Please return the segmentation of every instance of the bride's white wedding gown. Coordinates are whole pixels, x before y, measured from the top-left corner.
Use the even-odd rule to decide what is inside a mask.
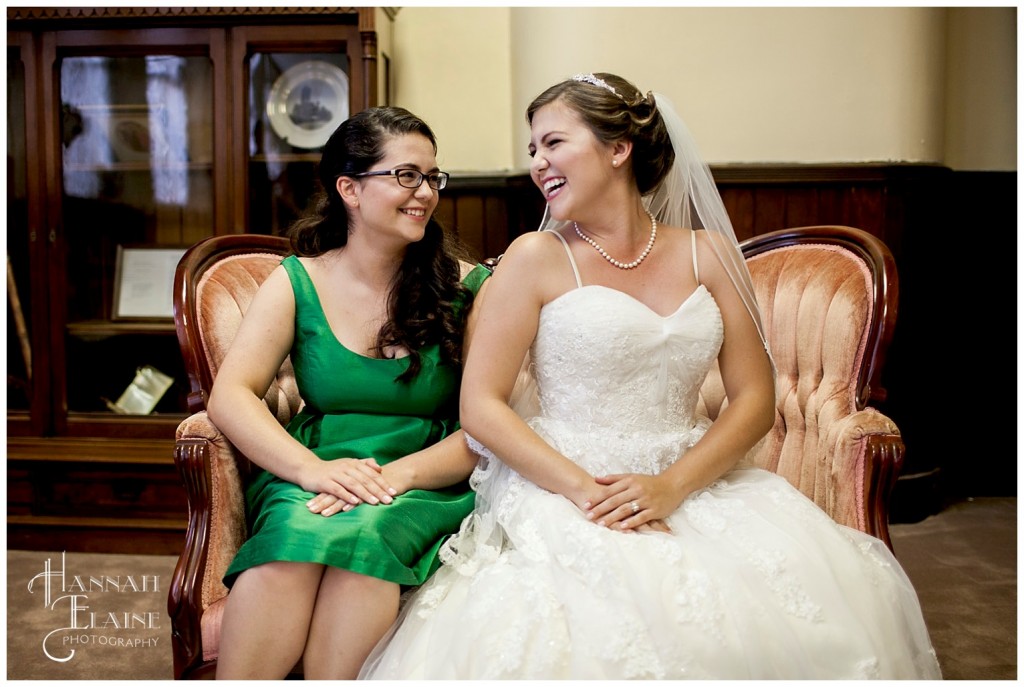
[[[689,498],[667,520],[673,533],[623,533],[595,525],[567,499],[534,486],[470,439],[484,457],[472,480],[477,496],[476,509],[444,549],[445,565],[406,602],[399,620],[364,665],[361,678],[533,678],[738,678],[940,678],[940,671],[912,584],[881,541],[839,525],[778,475],[742,464]],[[543,307],[532,355],[541,411],[527,422],[548,442],[593,475],[661,472],[701,437],[709,421],[694,415],[699,389],[722,344],[722,316],[711,294],[702,285],[672,314],[664,318],[627,294],[594,284],[571,290]]]

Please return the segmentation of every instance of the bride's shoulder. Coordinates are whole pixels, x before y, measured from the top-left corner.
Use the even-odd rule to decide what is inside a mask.
[[[501,258],[502,263],[506,262],[537,265],[558,258],[560,252],[564,254],[557,236],[551,231],[533,231],[521,235],[513,240]]]
[[[703,232],[699,230],[695,230],[688,227],[671,225],[658,223],[657,230],[659,238],[663,236],[669,236],[676,240],[686,240],[688,243],[691,239],[691,235],[694,235],[699,242],[700,236]]]
[[[674,248],[682,249],[685,245],[685,252],[689,253],[692,248],[696,250],[698,260],[703,260],[706,255],[714,256],[714,248],[707,232],[701,229],[664,225],[658,225],[658,240],[664,238],[666,242],[671,242]]]
[[[726,276],[713,241],[707,231],[685,227],[668,226],[658,227],[658,241],[664,240],[668,244],[670,253],[689,263],[693,260],[692,254],[695,253],[701,280],[709,285],[715,283]]]
[[[659,224],[657,228],[657,240],[665,242],[671,246],[673,254],[689,254],[691,248],[695,246],[699,257],[702,252],[711,250],[710,245],[707,241],[706,232],[685,227]]]

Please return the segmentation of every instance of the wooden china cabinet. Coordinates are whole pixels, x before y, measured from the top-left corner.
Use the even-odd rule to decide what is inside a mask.
[[[187,503],[172,461],[174,429],[185,416],[187,385],[172,321],[169,280],[180,251],[206,236],[229,233],[278,233],[303,210],[314,188],[316,163],[327,136],[343,118],[378,101],[378,31],[389,31],[390,14],[375,8],[7,8],[7,243],[8,249],[7,428],[8,548],[177,553],[185,523]]]

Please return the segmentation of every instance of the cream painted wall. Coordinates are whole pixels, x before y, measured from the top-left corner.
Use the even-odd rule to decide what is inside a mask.
[[[947,119],[946,138],[946,164],[955,169],[974,170],[1016,170],[1017,160],[1017,102],[1016,8],[950,8],[947,15],[948,37],[948,78],[946,102]]]
[[[507,169],[512,162],[512,109],[508,75],[512,73],[509,8],[427,8],[403,7],[395,17],[392,74],[396,104],[408,108],[426,121],[438,137],[440,167],[451,172]]]
[[[546,86],[578,71],[613,71],[629,79],[642,89],[660,91],[674,102],[710,162],[848,162],[889,160],[940,161],[943,153],[942,102],[944,78],[944,22],[942,9],[876,8],[668,8],[532,9],[513,10],[513,66],[522,77],[513,103],[521,109]],[[622,32],[621,26],[643,26],[643,31]],[[526,148],[520,128],[516,151]]]
[[[390,62],[390,69],[394,68],[393,58],[394,48],[394,23],[392,17],[384,9],[376,8],[374,14],[374,19],[377,36],[378,63],[377,67],[378,81],[378,94],[379,104],[384,104],[388,102],[388,63]]]
[[[691,127],[707,159],[714,163],[792,163],[885,161],[963,163],[986,169],[1006,168],[998,153],[1016,145],[1015,112],[1005,111],[1016,100],[1015,37],[988,19],[971,24],[966,44],[983,39],[998,44],[988,53],[971,52],[975,60],[947,78],[947,13],[987,11],[982,9],[882,7],[812,8],[592,8],[493,7],[403,8],[396,16],[393,76],[396,80],[396,102],[422,115],[437,130],[447,169],[484,171],[525,167],[528,134],[523,113],[528,102],[548,85],[579,71],[616,71],[646,90],[657,90],[671,98]],[[972,88],[974,103],[948,120],[957,128],[953,136],[946,132],[947,88]],[[999,93],[979,86],[976,69],[995,70]],[[1014,124],[992,127],[989,117]],[[953,46],[966,42],[951,30]],[[987,134],[993,141],[978,146],[977,139]],[[947,162],[946,145],[957,145]]]

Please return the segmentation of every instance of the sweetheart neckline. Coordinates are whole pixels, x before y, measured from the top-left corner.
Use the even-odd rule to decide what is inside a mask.
[[[676,308],[673,312],[667,315],[661,315],[648,305],[634,296],[626,292],[614,288],[599,284],[587,284],[575,287],[559,295],[544,305],[542,310],[566,297],[570,294],[588,289],[602,289],[612,293],[621,295],[638,305],[654,316],[662,320],[668,320],[675,316],[701,291],[710,295],[710,293],[703,284],[699,284]]]

